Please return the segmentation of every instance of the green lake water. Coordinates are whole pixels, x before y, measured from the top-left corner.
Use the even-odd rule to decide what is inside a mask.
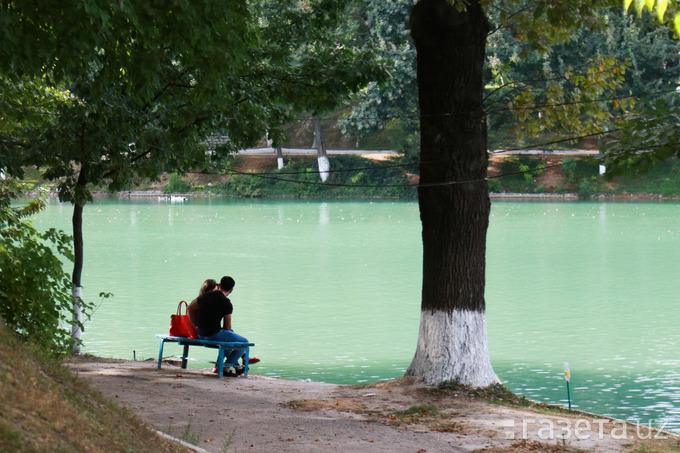
[[[373,382],[402,375],[412,358],[418,334],[422,250],[417,202],[395,201],[282,201],[193,199],[177,204],[155,198],[135,199],[96,199],[84,212],[85,265],[83,272],[84,297],[98,305],[84,331],[85,353],[137,360],[157,357],[159,344],[154,334],[167,332],[170,317],[180,300],[193,300],[204,278],[235,277],[233,327],[256,344],[251,353],[263,360],[251,370],[258,374],[341,383]],[[493,201],[488,238],[486,298],[490,355],[497,374],[510,389],[538,401],[567,405],[567,395],[563,372],[565,361],[570,364],[572,405],[579,409],[680,430],[680,278],[680,202],[625,202]],[[56,226],[70,232],[71,206],[54,202],[34,220],[39,229]],[[98,300],[101,290],[114,293],[113,298]],[[214,353],[205,349],[200,357],[213,360]],[[168,345],[166,353],[179,353],[179,346]],[[207,368],[208,364],[194,361],[191,366]]]

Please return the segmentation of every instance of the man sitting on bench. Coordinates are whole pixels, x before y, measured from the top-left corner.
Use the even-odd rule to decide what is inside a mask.
[[[235,285],[234,279],[228,276],[223,276],[216,290],[206,292],[190,303],[187,310],[191,322],[197,327],[199,339],[203,340],[248,343],[246,338],[237,334],[232,330],[231,321],[233,310],[233,305],[227,296],[232,292]],[[238,360],[243,351],[233,350],[225,355],[224,364],[226,370],[224,376],[239,376],[245,372],[245,368],[238,365]],[[233,372],[227,368],[231,366],[235,368]]]

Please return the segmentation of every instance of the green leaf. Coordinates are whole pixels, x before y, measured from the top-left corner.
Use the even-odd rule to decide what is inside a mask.
[[[629,8],[632,2],[632,0],[624,0],[624,11],[627,11]]]
[[[643,8],[644,8],[646,0],[635,0],[635,8],[638,15],[639,16],[641,16]]]
[[[658,18],[660,22],[664,23],[664,15],[668,4],[668,0],[659,0],[657,3],[657,10],[656,8]]]
[[[678,14],[677,12],[673,20],[673,27],[675,32],[677,36],[680,36],[680,11]]]
[[[655,0],[645,0],[645,5],[650,12],[653,11],[655,2]]]

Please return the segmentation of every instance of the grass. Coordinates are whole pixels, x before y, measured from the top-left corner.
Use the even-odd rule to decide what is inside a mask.
[[[438,390],[448,391],[452,391],[465,394],[482,399],[482,400],[496,404],[500,404],[517,407],[534,407],[536,403],[522,396],[517,395],[509,390],[501,384],[492,385],[484,388],[473,388],[453,381],[443,383],[438,386]]]
[[[181,437],[181,440],[193,445],[198,445],[201,439],[201,433],[193,430],[192,421],[190,417],[189,420]]]
[[[676,160],[662,162],[657,164],[648,172],[639,174],[633,177],[619,177],[614,180],[615,184],[614,193],[643,193],[664,196],[675,196],[680,195],[680,161]]]
[[[23,452],[149,452],[186,452],[185,448],[159,436],[131,412],[118,406],[82,381],[58,362],[44,359],[28,345],[20,342],[0,324],[0,434],[0,443],[2,451]]]

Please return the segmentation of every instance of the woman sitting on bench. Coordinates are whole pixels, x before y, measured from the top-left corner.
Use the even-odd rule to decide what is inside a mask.
[[[208,289],[211,285],[210,280],[206,280],[201,290],[206,286],[206,292],[190,303],[187,310],[191,322],[197,327],[199,339],[203,340],[248,343],[246,338],[235,333],[232,329],[231,322],[233,310],[233,306],[228,296],[233,290],[235,283],[233,278],[226,276],[220,280],[220,284],[212,290]],[[224,364],[227,369],[224,376],[239,376],[245,372],[245,368],[237,364],[242,352],[234,349],[225,355]],[[234,367],[234,372],[227,370],[230,366]]]

